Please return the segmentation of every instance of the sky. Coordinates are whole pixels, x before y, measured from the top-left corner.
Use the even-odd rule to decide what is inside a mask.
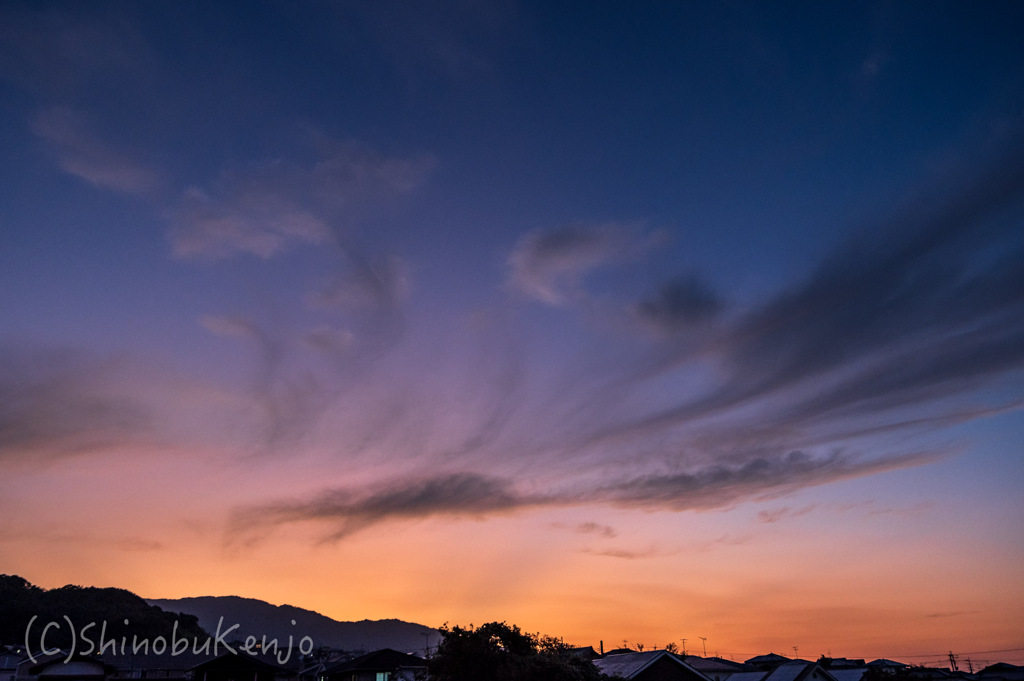
[[[397,618],[433,626],[505,621],[580,645],[675,645],[739,660],[761,653],[885,658],[946,666],[950,650],[965,659],[1024,663],[1024,49],[1024,6],[1014,2],[560,2],[461,0],[436,2],[2,2],[0,13],[0,570],[48,588],[70,584],[123,587],[150,598],[235,594],[313,609],[340,620]]]

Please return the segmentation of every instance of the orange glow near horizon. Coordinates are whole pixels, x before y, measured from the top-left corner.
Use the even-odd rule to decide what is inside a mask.
[[[582,645],[682,645],[736,659],[771,652],[941,662],[949,651],[983,661],[1024,662],[1024,44],[1024,3],[953,3],[587,2],[488,0],[361,2],[133,3],[0,1],[0,571],[48,588],[71,584],[124,588],[149,599],[234,595],[310,609],[339,620],[398,619],[436,627],[503,621]]]
[[[617,648],[623,641],[657,648],[687,637],[691,653],[699,635],[708,638],[710,651],[736,660],[771,651],[785,654],[798,645],[802,656],[900,657],[913,654],[912,663],[948,649],[983,651],[1016,648],[1014,604],[1024,601],[1018,572],[999,563],[978,566],[967,552],[952,553],[921,531],[917,520],[892,536],[893,545],[868,552],[855,535],[820,530],[865,512],[826,508],[817,514],[804,513],[785,527],[763,521],[763,510],[817,505],[830,491],[820,490],[781,502],[750,503],[727,511],[700,514],[625,512],[595,507],[527,512],[481,520],[440,518],[390,523],[324,544],[322,525],[296,522],[269,530],[249,545],[228,542],[222,525],[210,520],[219,504],[230,503],[247,488],[241,479],[232,490],[217,475],[179,487],[161,482],[162,458],[135,462],[153,486],[132,490],[130,498],[116,492],[117,480],[92,464],[77,471],[74,494],[66,490],[77,517],[70,523],[63,508],[26,512],[14,522],[25,531],[8,537],[7,569],[49,589],[66,583],[127,588],[150,599],[207,595],[238,595],[311,609],[339,620],[396,618],[432,626],[507,621],[527,630],[561,637],[575,644]],[[168,518],[163,510],[187,492],[193,513]],[[976,578],[951,592],[943,589],[970,567]],[[890,513],[859,519],[883,527],[896,517]],[[36,484],[52,486],[58,481],[40,471]],[[58,536],[45,533],[60,518],[64,525]],[[132,513],[115,511],[130,503]]]

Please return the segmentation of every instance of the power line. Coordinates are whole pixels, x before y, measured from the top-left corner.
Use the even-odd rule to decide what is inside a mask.
[[[959,655],[975,655],[986,654],[1024,651],[1024,648],[1015,648],[1011,649],[994,650],[984,651],[978,651],[957,653]],[[931,654],[900,655],[900,657],[913,658],[937,657],[938,658],[945,657],[948,653],[935,653]]]

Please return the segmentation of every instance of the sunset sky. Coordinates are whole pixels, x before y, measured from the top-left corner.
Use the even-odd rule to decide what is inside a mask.
[[[236,594],[313,609],[340,620],[398,618],[432,626],[506,621],[582,645],[677,645],[741,660],[759,653],[868,657],[947,665],[946,655],[1024,663],[1024,10],[1022,2],[520,2],[501,0],[369,2],[2,2],[0,13],[0,570],[48,588],[71,584],[124,587],[149,598]]]

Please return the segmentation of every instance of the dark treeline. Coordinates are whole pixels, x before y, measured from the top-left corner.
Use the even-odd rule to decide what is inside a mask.
[[[41,631],[50,622],[56,622],[60,627],[51,627],[46,634],[45,644],[49,648],[70,646],[72,634],[66,616],[78,632],[88,624],[96,623],[86,634],[98,647],[103,622],[106,622],[105,639],[119,641],[126,636],[129,647],[134,637],[140,640],[162,636],[169,641],[177,621],[176,635],[180,638],[205,640],[208,635],[199,625],[196,616],[168,612],[148,604],[140,597],[124,589],[85,587],[71,585],[47,590],[32,584],[19,576],[0,575],[0,643],[25,645],[26,631],[33,616],[37,616],[30,632],[30,647],[39,650]]]
[[[555,638],[522,632],[518,627],[501,622],[493,622],[478,627],[441,627],[442,640],[434,656],[428,661],[429,677],[433,681],[462,681],[488,678],[497,681],[600,681],[608,679],[587,659],[574,655],[571,648]]]

